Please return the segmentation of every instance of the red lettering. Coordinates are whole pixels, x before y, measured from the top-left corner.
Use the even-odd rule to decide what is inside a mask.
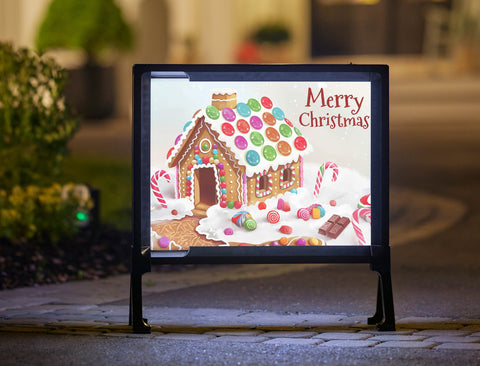
[[[324,92],[322,87],[316,97],[314,97],[313,93],[311,88],[309,86],[308,90],[307,95],[307,105],[306,103],[305,107],[311,107],[311,102],[316,103],[317,99],[320,97],[321,97],[322,107],[326,106],[325,105],[324,96]]]
[[[308,112],[305,112],[303,113],[299,116],[299,121],[302,126],[306,127],[310,125],[310,123],[308,123],[304,124],[303,119],[304,114],[306,116],[310,115],[309,114]]]

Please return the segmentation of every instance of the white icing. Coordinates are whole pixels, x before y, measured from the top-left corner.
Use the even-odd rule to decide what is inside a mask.
[[[236,100],[236,96],[232,96],[234,97],[230,97],[222,99],[212,98],[212,102],[227,102],[231,101]]]
[[[208,138],[205,138],[201,140],[199,144],[200,150],[203,153],[207,153],[211,151],[212,149],[212,144]],[[203,150],[203,148],[202,148],[205,143],[207,143],[209,146],[207,150]]]
[[[218,204],[207,209],[207,217],[201,220],[196,230],[200,234],[206,235],[207,239],[221,241],[226,244],[230,242],[242,242],[254,244],[259,244],[279,239],[284,236],[293,237],[287,245],[295,245],[298,236],[314,237],[325,242],[329,245],[357,245],[358,241],[351,222],[336,240],[318,234],[318,229],[334,214],[347,217],[351,220],[351,215],[356,208],[360,197],[370,192],[370,181],[354,170],[340,167],[337,182],[331,182],[327,175],[317,197],[312,196],[316,177],[319,166],[313,165],[306,165],[304,171],[304,178],[305,186],[298,189],[298,194],[289,193],[265,200],[267,206],[265,210],[258,210],[258,205],[252,206],[242,206],[239,210],[222,208]],[[244,210],[250,212],[257,223],[257,228],[251,231],[238,227],[231,222],[231,217],[240,210]],[[297,210],[311,205],[313,203],[319,203],[326,209],[326,215],[320,219],[310,219],[306,221],[297,218]],[[371,243],[370,224],[362,219],[360,225],[367,243]],[[269,210],[277,210],[280,215],[280,221],[276,224],[269,223],[266,218]],[[290,203],[291,209],[288,213],[277,209],[278,198],[282,198]],[[282,225],[292,226],[293,230],[291,235],[282,234],[279,230]],[[228,227],[233,229],[234,235],[225,235],[223,230]],[[328,203],[332,200],[336,200],[337,205],[333,207]]]
[[[167,182],[163,180],[159,180],[158,185],[161,192],[167,204],[167,208],[161,206],[151,190],[150,189],[151,219],[151,223],[167,220],[177,220],[187,216],[191,216],[193,215],[192,211],[194,207],[193,203],[189,200],[185,198],[176,198],[175,191],[175,181]],[[167,170],[171,177],[175,175],[175,170]],[[160,168],[151,167],[152,174]],[[172,210],[177,210],[177,215],[172,215]]]
[[[212,94],[223,95],[225,95],[236,94],[236,90],[227,88],[220,88],[218,89],[214,89],[212,90]]]

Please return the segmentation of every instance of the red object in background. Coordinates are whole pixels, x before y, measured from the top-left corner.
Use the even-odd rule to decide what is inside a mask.
[[[259,48],[259,46],[254,42],[248,41],[243,43],[242,43],[239,48],[237,54],[237,61],[240,63],[257,63],[260,61]]]

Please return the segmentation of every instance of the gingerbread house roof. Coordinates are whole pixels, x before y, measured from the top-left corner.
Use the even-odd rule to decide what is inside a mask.
[[[170,150],[167,156],[167,164],[173,161],[182,148],[189,139],[188,137],[197,123],[202,120],[212,128],[218,135],[218,139],[223,142],[233,153],[239,164],[244,167],[247,176],[252,176],[270,168],[276,170],[281,165],[297,161],[300,156],[310,152],[312,148],[298,128],[294,126],[286,117],[282,109],[274,105],[270,98],[264,96],[259,99],[250,98],[246,103],[240,102],[233,108],[225,107],[221,111],[214,106],[210,105],[196,113],[192,122],[188,122],[184,127],[182,135],[178,136],[175,142],[175,146]]]

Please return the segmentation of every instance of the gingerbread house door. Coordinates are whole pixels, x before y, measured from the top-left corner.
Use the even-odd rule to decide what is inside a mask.
[[[217,184],[216,169],[213,167],[200,167],[194,170],[194,201],[195,209],[199,211],[206,211],[209,207],[218,203],[217,190]]]

